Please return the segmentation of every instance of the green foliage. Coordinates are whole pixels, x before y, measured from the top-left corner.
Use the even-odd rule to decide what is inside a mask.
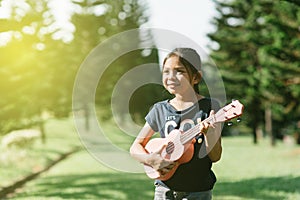
[[[0,91],[6,95],[1,99],[0,103],[3,108],[0,113],[0,123],[3,124],[0,130],[2,134],[14,129],[34,125],[43,121],[41,114],[46,111],[56,116],[67,116],[70,110],[70,100],[68,100],[70,93],[70,86],[65,87],[70,79],[65,71],[68,64],[64,59],[67,45],[60,41],[52,39],[52,35],[58,30],[51,30],[51,26],[55,23],[54,16],[50,14],[46,1],[31,1],[29,0],[24,3],[29,7],[27,11],[23,10],[21,16],[19,16],[17,10],[21,10],[18,4],[13,4],[12,9],[15,11],[7,21],[12,21],[19,26],[12,26],[9,30],[12,36],[11,40],[4,46],[0,47],[1,55],[0,67],[1,85]]]
[[[43,121],[43,112],[53,117],[67,117],[72,110],[71,105],[74,80],[79,67],[88,53],[100,43],[114,34],[127,30],[139,27],[148,20],[144,13],[144,9],[145,5],[136,0],[130,1],[95,1],[91,0],[77,1],[72,1],[70,6],[74,8],[69,25],[75,30],[67,32],[61,27],[57,26],[58,22],[49,6],[48,0],[26,0],[23,5],[12,3],[12,12],[9,18],[0,20],[0,31],[11,35],[11,39],[4,45],[0,47],[0,91],[3,95],[0,100],[1,111],[0,112],[0,135],[8,132],[14,129],[32,126]],[[113,87],[109,86],[103,98],[108,99]],[[125,69],[127,70],[139,63],[138,59],[133,59],[137,61],[129,64]],[[154,51],[149,60],[157,61],[157,56]],[[118,75],[121,67],[117,66],[115,69]],[[138,51],[135,58],[141,57]],[[105,105],[103,101],[98,104]]]
[[[283,1],[258,0],[246,1],[215,1],[219,15],[213,22],[217,27],[217,31],[208,35],[216,44],[212,49],[211,55],[217,64],[222,74],[225,83],[228,99],[240,99],[245,105],[245,115],[247,125],[253,128],[253,134],[261,126],[265,124],[264,113],[266,109],[271,109],[273,120],[275,125],[273,129],[278,135],[289,124],[299,120],[300,113],[299,106],[299,97],[300,56],[299,33],[300,11],[299,6]]]
[[[129,52],[117,58],[109,65],[99,81],[97,89],[96,98],[96,104],[102,107],[102,113],[101,118],[109,119],[112,115],[111,107],[106,106],[111,105],[112,93],[116,85],[121,78],[130,70],[135,67],[138,67],[144,64],[153,63],[158,63],[157,49],[152,49],[150,54],[147,57],[142,55],[142,50],[137,50]],[[144,85],[139,88],[130,96],[130,101],[128,106],[126,103],[119,103],[115,105],[117,113],[120,115],[126,114],[126,110],[129,109],[131,117],[140,122],[142,121],[152,105],[163,98],[162,94],[164,90],[162,87],[157,86],[157,88],[153,83],[148,85]],[[135,87],[135,84],[137,84],[134,79],[127,79],[125,88]],[[125,91],[121,91],[117,96],[128,96]],[[155,76],[159,76],[161,72],[157,66]],[[137,73],[136,76],[140,76]],[[155,79],[156,77],[152,77]]]
[[[105,41],[108,38],[113,35],[127,30],[139,28],[144,23],[148,20],[145,14],[145,5],[141,4],[142,2],[136,0],[130,1],[115,1],[111,0],[106,2],[100,1],[85,1],[75,4],[80,4],[82,8],[79,14],[73,16],[72,20],[77,28],[75,33],[73,43],[75,47],[74,51],[80,50],[85,57],[99,42]],[[127,53],[123,55],[117,55],[114,61],[108,66],[98,66],[101,67],[107,67],[103,75],[100,78],[97,89],[95,102],[97,107],[101,108],[101,118],[106,120],[112,117],[111,103],[112,93],[115,86],[122,76],[130,70],[140,65],[150,63],[158,63],[158,54],[156,49],[151,50],[150,54],[144,55],[143,53],[143,49],[139,49]],[[139,120],[144,117],[146,109],[148,111],[150,104],[157,100],[155,95],[157,92],[157,88],[149,88],[145,91],[143,91],[143,95],[147,94],[149,96],[146,102],[144,96],[134,96],[134,104],[138,109],[131,110],[133,116]],[[101,6],[106,9],[105,13],[99,16],[93,13],[94,8]],[[122,109],[131,106],[122,104],[117,109],[122,114]],[[115,52],[101,52],[100,59],[108,54],[112,54]],[[152,42],[151,33],[147,33],[148,41],[146,42]],[[133,80],[128,80],[129,84],[133,84]],[[136,38],[130,38],[133,39],[138,39],[139,37],[137,34]]]

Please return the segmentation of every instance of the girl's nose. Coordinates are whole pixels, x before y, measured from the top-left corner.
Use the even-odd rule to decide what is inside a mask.
[[[169,72],[167,77],[169,78],[167,79],[174,79],[176,75],[176,72],[172,71]]]

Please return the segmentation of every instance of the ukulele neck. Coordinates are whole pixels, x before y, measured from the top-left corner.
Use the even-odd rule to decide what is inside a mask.
[[[183,145],[189,142],[190,141],[196,136],[200,134],[201,134],[200,131],[200,127],[202,123],[207,122],[211,124],[213,124],[215,122],[214,118],[210,117],[207,118],[203,121],[199,123],[190,129],[181,134],[180,139],[180,140]]]
[[[215,115],[210,116],[190,129],[180,135],[180,140],[183,145],[190,141],[196,136],[200,134],[200,127],[202,123],[207,122],[210,124],[214,124],[218,122],[224,122],[237,117],[241,116],[243,111],[244,107],[238,100],[231,101],[233,102],[229,104],[220,109]]]

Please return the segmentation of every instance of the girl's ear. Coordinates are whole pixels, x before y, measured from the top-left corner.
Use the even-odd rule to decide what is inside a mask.
[[[202,79],[202,71],[198,71],[198,73],[194,75],[193,82],[194,84],[198,84]]]

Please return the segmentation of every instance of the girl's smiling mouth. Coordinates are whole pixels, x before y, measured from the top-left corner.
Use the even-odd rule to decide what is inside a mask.
[[[175,87],[180,85],[179,84],[174,82],[167,82],[167,86],[171,87]]]

